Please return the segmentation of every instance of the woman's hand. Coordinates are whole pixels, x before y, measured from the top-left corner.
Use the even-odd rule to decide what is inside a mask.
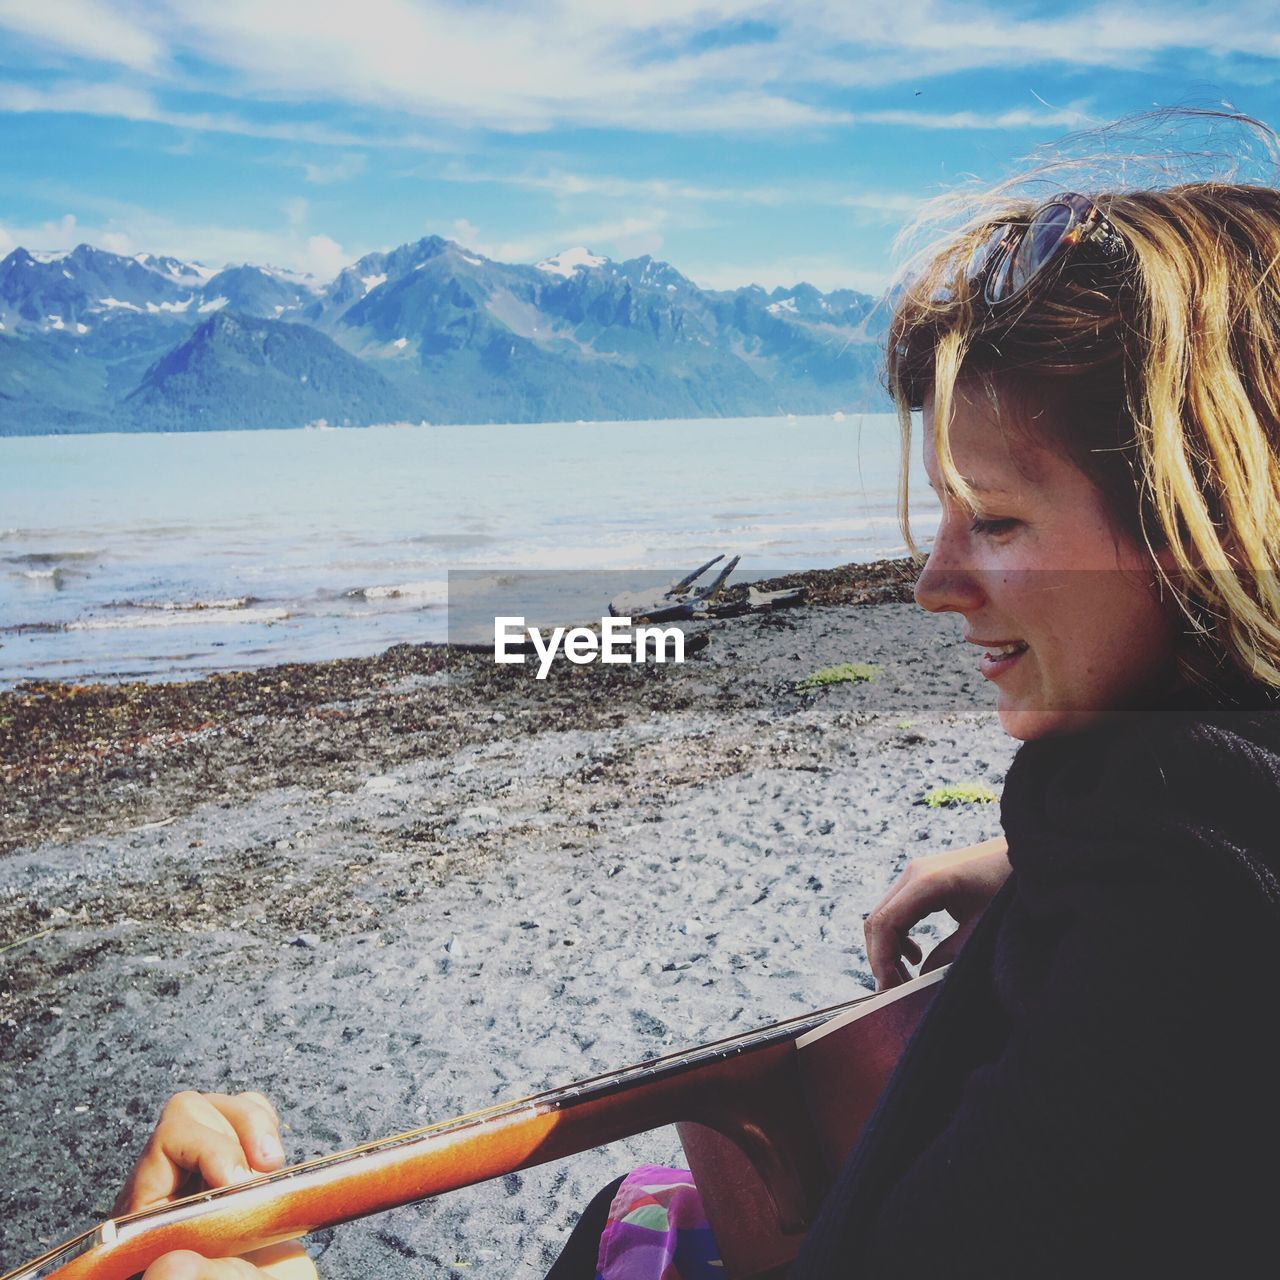
[[[227,1186],[280,1168],[284,1162],[277,1113],[264,1095],[252,1091],[233,1096],[185,1091],[171,1097],[115,1204],[112,1214],[119,1216],[169,1202],[204,1189]],[[315,1280],[316,1269],[298,1244],[288,1243],[257,1251],[243,1258],[206,1259],[189,1251],[170,1252],[155,1261],[144,1274],[148,1280]]]
[[[1006,839],[1002,836],[976,845],[912,860],[865,920],[866,951],[879,991],[895,986],[911,978],[905,965],[919,963],[924,955],[919,945],[908,934],[919,921],[935,911],[946,910],[956,921],[958,928],[931,951],[925,971],[950,961],[968,936],[981,913],[1010,874]]]

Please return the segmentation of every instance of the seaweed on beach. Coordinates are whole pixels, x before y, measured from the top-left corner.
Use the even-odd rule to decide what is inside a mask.
[[[851,604],[911,603],[920,566],[912,559],[904,557],[793,573],[750,584],[760,591],[774,591],[805,587],[806,602],[812,605]],[[744,583],[725,588],[725,595],[728,600],[745,599],[747,588]]]
[[[0,694],[0,782],[7,795],[0,854],[24,845],[165,819],[205,800],[292,784],[313,785],[332,776],[338,785],[355,786],[370,761],[418,758],[496,735],[490,716],[510,717],[503,733],[621,723],[630,715],[678,709],[697,700],[728,705],[744,695],[732,680],[697,690],[675,666],[573,667],[558,664],[551,678],[532,691],[520,667],[496,666],[486,654],[431,644],[400,644],[374,657],[286,664],[180,682],[69,683],[30,680]],[[809,606],[909,601],[915,569],[905,558],[797,574],[756,585],[759,590],[806,586]]]

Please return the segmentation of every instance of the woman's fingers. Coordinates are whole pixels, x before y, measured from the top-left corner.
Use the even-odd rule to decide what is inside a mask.
[[[241,1258],[206,1258],[185,1248],[155,1259],[143,1274],[143,1280],[316,1280],[316,1267],[300,1244],[290,1241],[283,1244],[273,1244],[246,1254]]]
[[[255,1251],[243,1257],[209,1259],[190,1251],[175,1251],[158,1258],[145,1272],[142,1280],[317,1280],[318,1273],[312,1260],[297,1242],[287,1242]]]
[[[912,928],[929,915],[945,909],[959,925],[953,946],[944,954],[948,960],[985,906],[1009,874],[1006,841],[1001,837],[966,848],[912,860],[866,919],[864,926],[868,959],[879,990],[897,985],[911,977],[906,965],[920,963],[923,954],[920,945],[909,936]],[[930,969],[943,961],[931,954]]]
[[[864,922],[867,956],[879,990],[899,984],[911,977],[902,962],[918,963],[922,955],[921,947],[909,935],[911,929],[924,917],[945,907],[945,888],[938,878],[921,869],[919,861],[908,865],[889,891],[873,909]]]
[[[923,975],[951,963],[972,930],[972,922],[961,927],[934,947],[922,964],[920,972]]]
[[[143,1276],[143,1280],[262,1280],[263,1273],[250,1262],[240,1258],[207,1259],[191,1251],[176,1251],[162,1256],[149,1266]]]
[[[234,1096],[185,1091],[170,1099],[115,1205],[116,1214],[128,1213],[186,1194],[193,1179],[209,1187],[225,1186],[277,1168],[283,1161],[275,1111],[263,1096],[254,1092]]]
[[[270,1172],[284,1163],[284,1153],[279,1134],[280,1122],[275,1109],[264,1095],[255,1091],[235,1095],[209,1094],[203,1096],[231,1125],[252,1168],[261,1172]]]
[[[252,1262],[265,1275],[275,1280],[316,1280],[318,1273],[313,1262],[302,1246],[295,1242],[287,1242],[255,1251],[245,1256],[245,1260]]]

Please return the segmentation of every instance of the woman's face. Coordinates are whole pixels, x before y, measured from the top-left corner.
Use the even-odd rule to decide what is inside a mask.
[[[955,467],[975,490],[980,506],[975,515],[945,490],[933,444],[931,405],[925,407],[924,463],[943,507],[935,543],[915,590],[916,601],[928,611],[961,613],[980,673],[996,685],[998,714],[1007,733],[1024,740],[1083,728],[1116,711],[1149,705],[1178,684],[1175,644],[1178,631],[1175,607],[1160,603],[1151,555],[1112,525],[1100,490],[1072,463],[1051,450],[1031,444],[1013,427],[1002,429],[999,408],[976,389],[957,388],[949,437]]]

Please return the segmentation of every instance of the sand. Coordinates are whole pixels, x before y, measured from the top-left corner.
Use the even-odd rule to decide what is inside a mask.
[[[0,1265],[11,1266],[104,1216],[163,1099],[179,1088],[265,1090],[285,1117],[289,1156],[307,1158],[843,1000],[872,985],[862,945],[862,919],[909,857],[982,839],[999,831],[997,805],[928,808],[922,797],[937,785],[979,781],[998,791],[1016,744],[1003,735],[958,620],[894,604],[817,606],[705,624],[708,645],[680,668],[558,668],[543,686],[524,668],[496,669],[486,656],[404,648],[352,674],[342,663],[226,678],[217,688],[225,716],[177,686],[154,694],[165,715],[112,738],[110,704],[86,694],[105,726],[93,737],[48,689],[7,775],[6,854],[0,862],[0,1115],[6,1175],[0,1198]],[[579,1209],[601,1183],[639,1161],[679,1162],[675,1131],[663,1130],[313,1237],[323,1275],[542,1276]],[[840,661],[878,664],[875,680],[803,691],[798,680]],[[262,699],[282,682],[309,690],[288,713]]]

